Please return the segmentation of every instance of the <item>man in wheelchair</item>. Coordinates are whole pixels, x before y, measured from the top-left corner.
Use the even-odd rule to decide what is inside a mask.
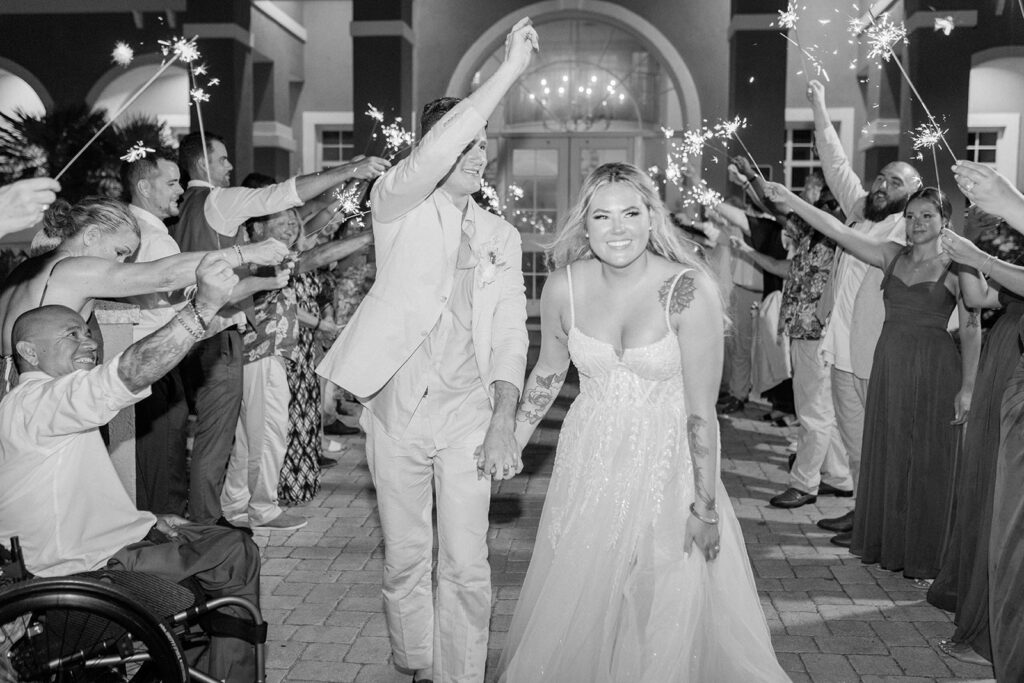
[[[122,410],[148,396],[151,384],[177,365],[196,342],[205,336],[207,324],[228,301],[238,279],[229,262],[212,252],[203,259],[197,270],[198,289],[195,298],[166,325],[102,365],[98,360],[98,347],[81,315],[63,306],[43,306],[18,317],[12,335],[20,382],[0,403],[0,540],[20,536],[27,569],[36,576],[49,577],[107,568],[149,573],[176,582],[191,578],[207,597],[240,596],[258,605],[260,562],[258,547],[242,532],[222,527],[193,524],[180,517],[139,511],[131,502],[114,469],[98,429]],[[251,644],[228,634],[244,633],[243,612],[233,607],[213,620],[208,666],[210,675],[221,681],[253,681],[255,664]]]

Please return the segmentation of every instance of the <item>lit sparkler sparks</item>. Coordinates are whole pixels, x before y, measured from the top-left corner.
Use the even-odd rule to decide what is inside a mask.
[[[379,123],[383,123],[384,115],[382,111],[381,111],[371,104],[368,105],[368,109],[364,114]]]
[[[911,135],[913,142],[913,149],[917,150],[934,148],[942,141],[945,131],[941,129],[938,125],[929,123],[919,125]]]
[[[789,2],[785,11],[779,10],[777,23],[782,29],[789,30],[795,29],[798,18],[796,11],[797,8],[793,2]]]
[[[713,208],[722,203],[723,199],[721,194],[715,190],[709,187],[706,181],[701,179],[698,183],[691,187],[684,201],[684,204],[698,204],[708,208]]]
[[[198,103],[205,102],[209,101],[209,96],[204,89],[200,88],[194,88],[190,90],[190,96],[193,101]]]
[[[150,153],[155,153],[155,149],[147,147],[141,140],[127,150],[126,154],[121,156],[120,159],[129,163],[137,161],[146,157]]]
[[[132,47],[123,41],[117,41],[114,49],[112,52],[112,61],[120,66],[127,68],[131,63],[134,58],[134,51]]]
[[[407,147],[411,147],[415,139],[414,133],[406,130],[401,126],[402,118],[397,116],[393,122],[381,127],[381,131],[384,136],[386,144],[384,153],[388,154],[389,158],[393,158]]]
[[[950,15],[943,17],[936,17],[934,21],[934,31],[942,31],[945,36],[949,36],[955,27],[955,19]]]
[[[161,52],[165,57],[173,53],[173,58],[185,63],[190,64],[200,57],[196,43],[196,37],[187,40],[182,37],[174,39],[157,41],[161,48]]]
[[[741,147],[762,180],[762,181],[767,182],[756,161],[739,135],[738,130],[746,127],[747,123],[745,118],[741,118],[738,116],[731,120],[724,120],[718,123],[714,128],[717,135],[724,139],[735,139]]]
[[[889,19],[888,14],[884,14],[879,20],[873,20],[870,26],[863,31],[867,37],[869,48],[867,55],[869,59],[880,57],[887,61],[895,54],[894,50],[901,43],[907,43],[907,30],[902,22],[894,22]]]

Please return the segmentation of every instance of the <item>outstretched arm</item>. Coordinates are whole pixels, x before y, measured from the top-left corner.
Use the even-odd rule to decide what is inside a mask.
[[[765,189],[766,194],[772,201],[784,203],[812,227],[831,239],[858,258],[871,265],[882,268],[899,253],[900,245],[890,242],[869,237],[846,226],[832,215],[808,203],[781,184],[768,182]]]
[[[777,259],[768,255],[760,253],[740,238],[735,236],[730,236],[730,247],[745,254],[756,264],[764,270],[781,278],[788,278],[791,265],[791,261],[787,259]]]
[[[541,322],[542,330],[541,347],[538,361],[527,379],[516,415],[515,438],[520,449],[525,448],[539,423],[547,413],[564,383],[570,360],[567,335],[568,321],[563,319],[563,311],[568,305],[568,288],[565,270],[549,274],[541,296]]]
[[[317,269],[342,259],[372,244],[373,240],[372,230],[343,240],[335,240],[309,250],[300,254],[297,271],[304,272]]]
[[[694,542],[708,560],[713,560],[718,555],[719,541],[718,514],[716,508],[716,496],[720,474],[720,443],[715,403],[722,375],[724,340],[724,316],[716,285],[707,275],[692,270],[682,275],[673,289],[671,280],[667,280],[660,293],[662,301],[666,303],[677,334],[683,377],[686,436],[693,470],[694,500],[686,525],[683,548],[688,554]]]
[[[1024,195],[1015,187],[1011,181],[986,165],[970,161],[960,160],[953,168],[956,181],[961,192],[985,212],[1001,217],[1016,231],[1024,233]]]

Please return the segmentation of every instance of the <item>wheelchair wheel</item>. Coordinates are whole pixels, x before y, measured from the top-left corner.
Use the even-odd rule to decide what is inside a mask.
[[[186,663],[174,636],[165,625],[152,616],[125,592],[95,580],[76,578],[31,580],[3,590],[0,594],[0,680],[54,683],[144,683],[156,681],[167,683],[186,683],[189,678]]]

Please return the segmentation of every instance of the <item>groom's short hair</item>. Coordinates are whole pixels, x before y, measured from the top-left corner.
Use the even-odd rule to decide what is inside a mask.
[[[426,135],[432,127],[462,100],[462,98],[454,97],[441,97],[430,102],[425,105],[422,112],[420,124],[420,138]]]

